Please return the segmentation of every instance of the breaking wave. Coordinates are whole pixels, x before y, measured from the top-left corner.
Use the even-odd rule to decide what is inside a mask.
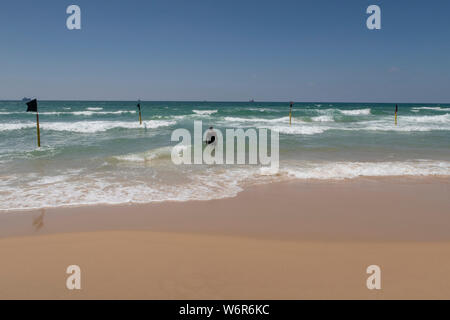
[[[185,182],[165,183],[158,179],[119,179],[97,173],[93,173],[89,175],[81,174],[79,170],[67,170],[58,175],[40,177],[35,174],[19,185],[13,183],[19,178],[15,175],[4,176],[2,180],[4,184],[0,211],[19,210],[26,210],[47,207],[55,207],[108,204],[147,203],[169,201],[208,200],[221,198],[234,197],[248,185],[290,180],[342,180],[366,177],[413,176],[421,177],[428,176],[450,176],[450,162],[427,160],[410,160],[412,161],[384,162],[305,162],[290,163],[277,170],[266,167],[237,167],[226,169],[218,167],[210,167],[193,174],[188,174]],[[167,147],[149,151],[148,156],[154,159],[160,154],[167,156],[171,152]],[[146,161],[138,154],[136,159],[125,159],[121,161]]]
[[[40,125],[41,129],[53,131],[66,131],[80,133],[90,133],[103,132],[109,130],[118,128],[129,129],[138,129],[143,127],[137,122],[104,121],[81,121],[77,122],[41,122]],[[0,131],[5,131],[18,130],[30,128],[35,128],[37,124],[30,122],[25,123],[4,123],[0,124]],[[154,129],[154,128],[165,127],[176,124],[176,121],[151,120],[143,121],[144,127]]]
[[[210,115],[214,114],[218,112],[218,110],[193,110],[194,113],[198,115]]]
[[[39,112],[39,115],[71,115],[84,116],[103,115],[124,114],[134,114],[137,112],[134,110],[129,110],[107,111],[96,111],[91,110],[87,111],[75,111],[71,112],[67,111],[63,111],[59,112],[60,111],[48,112]],[[6,115],[21,114],[28,114],[25,112],[0,112],[0,114]]]
[[[450,112],[450,108],[436,107],[414,107],[410,110],[414,111],[427,110],[439,111],[446,112]]]
[[[339,162],[318,164],[316,163],[308,163],[300,167],[291,167],[281,171],[288,175],[297,179],[305,179],[334,180],[351,179],[359,177],[376,177],[399,176],[450,176],[450,162],[442,161],[418,160],[416,161],[388,162]]]
[[[169,146],[150,150],[146,152],[136,153],[112,157],[115,159],[120,161],[133,162],[140,162],[145,163],[154,161],[160,159],[171,159],[172,149],[179,153],[189,150],[190,146],[183,146],[178,145],[173,147]]]
[[[338,109],[339,112],[345,115],[353,116],[362,115],[370,115],[371,113],[371,109],[369,108],[365,109],[349,110],[342,110]]]

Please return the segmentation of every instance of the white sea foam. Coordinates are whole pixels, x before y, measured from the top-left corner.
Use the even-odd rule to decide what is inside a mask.
[[[326,115],[322,115],[324,116],[319,116],[311,118],[314,122],[334,122],[334,118],[332,116]]]
[[[35,208],[103,204],[144,203],[170,201],[206,200],[229,197],[234,197],[248,185],[296,179],[303,180],[332,180],[353,179],[359,177],[416,176],[450,176],[450,162],[427,160],[412,160],[395,162],[303,162],[289,163],[276,170],[251,166],[227,168],[221,167],[207,167],[194,173],[185,174],[184,181],[171,183],[164,180],[145,177],[123,179],[117,170],[110,173],[93,173],[80,175],[69,171],[59,176],[28,177],[28,183],[16,184],[20,177],[12,174],[2,178],[2,200],[0,204],[0,211],[35,209]]]
[[[218,112],[218,110],[193,110],[194,113],[198,115],[211,115]]]
[[[101,107],[89,107],[85,110],[96,111],[103,110],[103,108]]]
[[[67,111],[55,111],[39,112],[40,115],[73,115],[90,116],[94,115],[123,114],[134,114],[138,111],[132,110],[120,110],[116,111],[75,111],[71,112]],[[25,110],[24,112],[0,112],[0,114],[8,115],[19,114],[26,114]]]
[[[285,111],[280,108],[278,109],[272,108],[244,108],[241,110],[246,110],[262,112],[283,112]]]
[[[310,135],[319,134],[324,132],[330,128],[326,127],[315,126],[303,125],[294,125],[292,126],[277,126],[267,127],[267,128],[278,132],[284,134],[293,134],[306,135]]]
[[[261,123],[284,123],[289,122],[289,117],[285,117],[272,119],[262,118],[250,118],[232,117],[225,117],[224,120],[230,122],[242,122]]]
[[[81,133],[88,133],[103,132],[109,130],[118,128],[131,129],[135,129],[142,128],[138,122],[106,121],[80,121],[76,122],[41,122],[40,125],[41,129],[55,131],[65,131]],[[35,128],[36,124],[32,122],[25,123],[0,123],[0,131],[4,131],[17,130],[29,128]],[[176,121],[153,120],[149,120],[147,121],[143,121],[144,127],[152,129],[161,127],[165,127],[176,124]]]
[[[253,171],[239,169],[212,173],[210,169],[206,169],[202,174],[188,176],[184,183],[162,184],[152,179],[145,182],[141,180],[137,181],[120,180],[114,181],[110,177],[95,175],[86,176],[79,179],[73,177],[57,179],[53,177],[44,177],[40,179],[46,181],[55,180],[52,184],[43,183],[31,185],[29,184],[18,187],[11,186],[2,188],[3,193],[0,205],[0,211],[19,210],[26,210],[47,207],[78,206],[83,205],[137,203],[146,203],[166,201],[206,200],[233,197],[243,189],[239,184],[249,176],[254,175]]]
[[[414,161],[390,162],[338,162],[318,164],[319,163],[305,163],[303,166],[291,167],[284,170],[287,175],[299,179],[327,179],[336,180],[357,178],[363,176],[372,177],[395,176],[450,176],[450,162],[426,160],[420,161]]]
[[[190,115],[176,115],[178,116],[173,116],[173,119],[180,120],[186,119],[192,116]]]
[[[411,122],[428,123],[450,123],[450,114],[443,114],[445,115],[425,116],[407,116],[401,117],[398,119],[400,119]]]
[[[83,115],[87,116],[98,115],[119,114],[134,114],[138,111],[132,110],[121,110],[117,111],[80,111],[72,112],[69,114],[78,115]]]
[[[431,110],[435,111],[450,112],[450,108],[436,107],[414,107],[413,106],[412,111],[416,112],[422,110]]]
[[[25,123],[0,123],[0,131],[6,131],[19,130],[29,128],[35,128],[36,126],[36,124],[34,123],[29,122]]]
[[[129,154],[118,156],[112,157],[115,159],[120,161],[135,162],[151,162],[158,159],[171,159],[171,155],[173,148],[179,153],[187,151],[192,147],[189,146],[177,145],[173,147],[170,146],[153,149],[146,152]]]
[[[384,117],[383,119],[370,121],[365,121],[354,124],[350,127],[337,128],[343,130],[350,130],[387,131],[410,132],[444,131],[450,130],[450,114],[444,114],[446,115],[428,116],[398,116],[398,125],[393,125],[393,117]]]
[[[369,108],[365,109],[349,110],[341,110],[339,109],[338,111],[343,114],[346,115],[354,116],[359,115],[370,115],[371,113],[371,109]]]

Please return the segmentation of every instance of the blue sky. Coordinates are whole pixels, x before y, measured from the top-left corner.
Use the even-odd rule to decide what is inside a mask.
[[[239,0],[194,0],[184,1],[164,0],[41,0],[4,0],[0,5],[0,99],[19,99],[26,96],[42,99],[91,100],[192,100],[245,101],[251,98],[262,101],[429,102],[450,102],[450,0],[419,1],[415,0],[382,1],[378,0],[295,0],[291,1]],[[372,4],[380,5],[382,12],[382,29],[377,32],[366,29],[366,8]],[[82,29],[70,31],[66,27],[66,8],[72,4],[80,5],[82,12]]]

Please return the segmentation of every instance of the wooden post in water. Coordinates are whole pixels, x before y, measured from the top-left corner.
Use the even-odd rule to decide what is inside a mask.
[[[36,112],[36,116],[37,134],[37,144],[39,148],[41,146],[40,139],[40,129],[39,122],[38,107],[37,100],[35,99],[32,100],[26,103],[27,105],[27,111],[25,112]]]
[[[37,130],[37,141],[38,147],[41,147],[40,136],[40,131],[39,120],[39,116],[38,112],[36,112],[36,116]]]
[[[139,115],[139,119],[140,125],[142,125],[142,121],[141,110],[140,99],[137,106],[138,107]]]
[[[398,105],[396,105],[395,112],[395,124],[396,126],[398,122],[397,121],[398,107]]]
[[[290,106],[289,119],[290,127],[292,123],[292,112],[293,104],[295,103],[291,102],[290,101]]]

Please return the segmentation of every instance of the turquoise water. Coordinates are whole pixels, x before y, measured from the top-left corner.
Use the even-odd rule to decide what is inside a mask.
[[[366,103],[296,103],[293,110],[293,124],[289,126],[288,103],[190,102],[141,102],[144,125],[140,126],[135,102],[39,101],[42,148],[36,148],[35,114],[25,112],[24,102],[4,101],[0,103],[0,210],[7,210],[76,205],[126,203],[141,203],[172,200],[209,199],[234,196],[248,185],[291,179],[349,179],[361,176],[450,176],[450,104],[399,104],[398,126],[394,125],[394,105]],[[280,132],[280,169],[277,173],[264,171],[259,166],[189,165],[175,166],[170,159],[171,147],[178,143],[170,141],[171,134],[175,128],[193,129],[193,120],[202,120],[204,129],[212,125],[218,129],[233,128],[268,128]]]

